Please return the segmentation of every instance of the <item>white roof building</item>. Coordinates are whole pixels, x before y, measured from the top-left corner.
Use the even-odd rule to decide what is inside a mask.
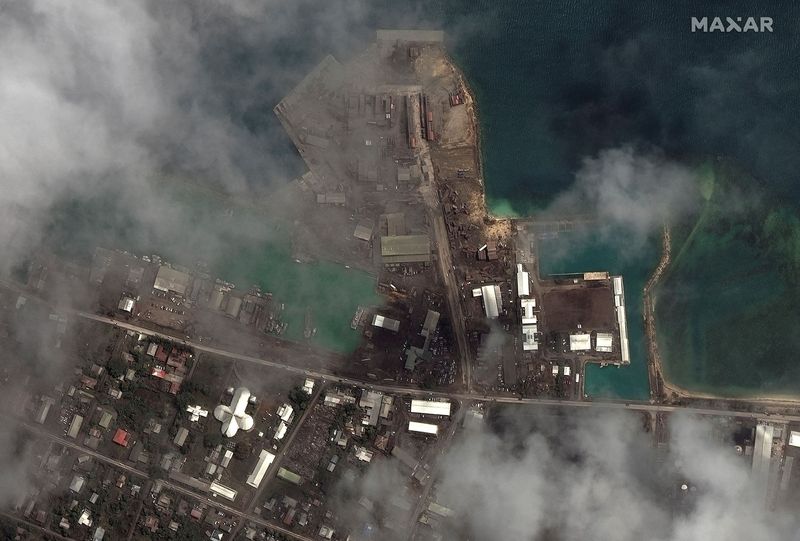
[[[629,342],[628,338],[624,291],[624,286],[622,276],[613,276],[612,281],[617,319],[620,335],[620,345],[621,359],[622,363],[627,364],[630,362]]]
[[[533,313],[536,306],[536,300],[532,298],[526,299],[520,299],[520,304],[522,315],[522,325],[537,324],[537,316]]]
[[[355,457],[360,460],[367,463],[371,462],[373,456],[373,452],[369,450],[364,447],[355,447]]]
[[[208,414],[208,411],[203,409],[200,405],[191,405],[187,407],[186,411],[190,413],[190,421],[194,422],[198,421],[200,417],[206,418]]]
[[[486,285],[481,287],[481,296],[483,299],[484,310],[487,318],[492,319],[496,319],[499,315],[500,311],[502,308],[502,300],[500,288],[498,285]]]
[[[153,288],[160,291],[167,292],[171,291],[180,295],[184,296],[191,280],[191,276],[183,272],[171,268],[163,264],[159,269],[154,283]]]
[[[586,333],[577,333],[573,334],[570,334],[570,351],[587,351],[591,349],[591,338],[590,334]]]
[[[284,404],[279,407],[277,411],[278,416],[285,422],[290,423],[293,415],[293,407],[285,402]]]
[[[89,509],[84,509],[77,522],[79,524],[87,527],[91,527],[92,523],[93,523]]]
[[[253,470],[246,480],[247,484],[257,489],[265,475],[275,458],[275,455],[263,449],[260,453],[259,458]]]
[[[410,421],[408,429],[412,432],[417,432],[436,435],[438,432],[438,426],[435,424],[425,423],[413,421]]]
[[[279,440],[281,440],[285,435],[288,429],[288,425],[283,421],[281,421],[278,427],[275,432],[274,439]]]
[[[135,300],[127,296],[123,296],[120,300],[118,305],[118,309],[130,313],[132,313],[135,304]]]
[[[599,352],[611,352],[613,344],[613,337],[611,333],[597,333],[596,338],[596,344],[595,349]]]
[[[393,332],[398,332],[400,324],[399,320],[396,320],[383,316],[379,314],[375,314],[372,322],[373,326],[384,328],[389,330]]]
[[[790,446],[799,447],[800,447],[800,432],[796,431],[791,431],[790,434],[789,442],[788,442]]]
[[[307,393],[305,394],[311,395],[313,390],[314,384],[314,380],[309,378],[306,378],[303,387],[303,391]]]
[[[411,413],[423,414],[424,415],[432,415],[449,416],[451,411],[451,402],[447,401],[431,401],[415,399],[411,401]]]
[[[517,288],[518,296],[522,297],[526,297],[530,295],[530,288],[529,273],[523,270],[522,264],[517,264]]]
[[[248,431],[252,429],[254,424],[253,418],[245,412],[249,400],[251,396],[249,390],[244,387],[238,387],[234,393],[230,406],[226,405],[218,405],[214,411],[214,417],[223,424],[221,428],[223,434],[228,437],[233,437],[240,430]]]
[[[522,329],[523,339],[523,351],[534,351],[538,350],[538,342],[536,336],[538,329],[537,325],[523,325]]]
[[[79,494],[83,487],[85,482],[85,478],[79,475],[75,475],[72,480],[69,487],[72,491]]]
[[[210,492],[215,495],[221,496],[231,501],[235,501],[237,495],[237,491],[213,481],[209,486]]]

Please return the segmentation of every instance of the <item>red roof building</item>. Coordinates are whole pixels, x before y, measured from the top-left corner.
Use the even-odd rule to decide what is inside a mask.
[[[157,351],[155,355],[155,359],[161,363],[165,363],[167,359],[169,354],[168,350],[163,347],[165,346],[159,345]]]
[[[124,447],[127,447],[129,442],[130,434],[124,430],[118,428],[113,438],[113,442],[118,444]]]

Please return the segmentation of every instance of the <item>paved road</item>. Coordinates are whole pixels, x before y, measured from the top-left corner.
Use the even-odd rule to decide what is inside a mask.
[[[433,238],[437,251],[440,274],[442,278],[447,297],[447,304],[461,367],[462,383],[470,392],[472,388],[472,364],[470,351],[466,337],[463,312],[459,297],[459,286],[455,277],[452,256],[450,249],[449,237],[443,215],[443,209],[437,187],[435,183],[425,183],[421,191],[425,202],[432,227]],[[427,152],[422,156],[429,167],[433,167]]]
[[[189,497],[199,500],[211,506],[222,510],[232,516],[236,516],[242,519],[255,523],[272,531],[278,532],[287,537],[301,541],[315,541],[311,538],[297,533],[267,521],[260,517],[243,512],[220,502],[216,499],[200,494],[176,484],[162,480],[163,486]]]
[[[470,392],[472,388],[472,378],[471,369],[472,365],[470,351],[466,336],[463,312],[459,296],[460,289],[454,273],[452,256],[450,251],[449,240],[444,219],[441,213],[441,205],[435,210],[431,211],[434,237],[437,248],[439,266],[447,296],[451,325],[455,335],[458,353],[461,361],[462,381]]]
[[[167,480],[160,479],[163,486],[189,497],[199,500],[215,508],[220,509],[229,514],[258,524],[273,531],[279,532],[288,537],[302,541],[312,541],[312,539],[286,529],[255,515],[241,511],[208,496],[191,490]],[[41,437],[55,442],[84,454],[88,454],[101,461],[112,465],[128,473],[147,479],[153,479],[148,473],[106,456],[94,450],[67,439],[46,431],[43,427],[3,414],[2,417],[16,423],[23,428]]]
[[[29,521],[24,518],[4,511],[0,511],[0,515],[8,519],[18,523],[23,524],[46,535],[45,539],[50,538],[65,541],[75,541],[72,539],[68,538],[53,530],[51,530]]]
[[[261,496],[274,477],[281,466],[295,438],[303,425],[310,415],[321,395],[325,385],[318,385],[316,390],[307,404],[305,409],[302,415],[294,425],[288,436],[284,440],[281,449],[276,455],[273,461],[248,505],[245,509],[246,513],[251,514],[256,506]],[[240,523],[230,534],[231,539],[235,539],[242,525]]]
[[[437,474],[442,464],[442,456],[438,455],[444,455],[451,444],[456,431],[461,424],[466,414],[466,409],[470,407],[470,403],[460,401],[458,407],[458,411],[451,421],[446,434],[442,435],[436,443],[428,451],[425,456],[425,462],[429,465],[434,465],[429,471],[429,478],[420,495],[417,505],[411,515],[406,539],[409,541],[413,540],[419,524],[419,518],[424,511],[428,502],[428,498],[431,490],[435,484]]]
[[[764,419],[780,422],[800,422],[800,415],[785,415],[738,411],[733,411],[722,407],[710,408],[654,404],[642,401],[584,401],[541,398],[523,398],[501,395],[484,395],[469,393],[456,393],[437,391],[431,391],[394,385],[374,383],[336,375],[329,371],[315,370],[228,351],[183,339],[139,326],[98,315],[85,312],[74,312],[79,316],[125,329],[178,342],[194,349],[233,359],[287,371],[298,374],[384,392],[404,394],[414,396],[425,396],[500,403],[561,407],[594,408],[667,413],[681,411],[691,414],[724,416],[755,419]]]

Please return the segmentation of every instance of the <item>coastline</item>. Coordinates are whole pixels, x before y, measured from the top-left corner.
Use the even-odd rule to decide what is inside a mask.
[[[783,394],[773,394],[730,396],[686,389],[670,381],[665,375],[665,364],[660,354],[658,346],[655,312],[655,297],[654,290],[658,285],[671,261],[671,236],[669,226],[665,225],[662,234],[662,255],[659,263],[644,288],[643,297],[644,308],[643,314],[648,355],[648,370],[651,398],[661,402],[674,402],[686,399],[722,401],[727,402],[739,402],[743,401],[776,406],[787,405],[794,406],[800,404],[800,397]]]
[[[753,394],[729,395],[692,390],[680,386],[669,380],[666,374],[665,363],[659,351],[655,309],[656,297],[655,292],[672,260],[671,249],[672,245],[669,227],[665,224],[662,235],[662,255],[659,263],[643,289],[643,314],[647,352],[648,374],[651,399],[662,402],[675,402],[683,400],[710,400],[728,402],[739,402],[743,401],[769,405],[800,405],[800,397],[788,394]],[[446,53],[446,60],[454,72],[464,93],[471,123],[473,124],[475,136],[476,160],[478,167],[478,181],[481,187],[481,198],[485,217],[493,221],[514,221],[513,217],[495,215],[488,205],[484,178],[481,124],[479,120],[479,107],[473,91],[470,87],[464,74],[450,55]]]

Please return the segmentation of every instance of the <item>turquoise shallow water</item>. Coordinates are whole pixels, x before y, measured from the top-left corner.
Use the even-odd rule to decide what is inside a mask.
[[[587,366],[585,378],[585,393],[592,397],[607,397],[645,400],[649,398],[649,389],[646,356],[646,347],[642,317],[642,290],[650,272],[660,256],[657,242],[652,242],[644,249],[636,253],[628,252],[629,240],[624,231],[618,231],[610,235],[600,234],[596,231],[587,230],[560,234],[557,238],[540,240],[538,244],[540,261],[540,272],[544,275],[606,270],[614,274],[622,274],[624,279],[631,359],[631,364],[626,367],[602,367],[592,364]]]
[[[48,241],[62,255],[88,264],[96,245],[117,248],[141,255],[158,254],[169,261],[191,266],[201,262],[216,276],[236,284],[241,290],[256,285],[273,294],[276,304],[284,304],[285,308],[279,315],[288,324],[284,337],[303,341],[306,311],[311,308],[313,325],[318,329],[311,342],[323,347],[342,352],[355,350],[362,336],[349,326],[358,305],[372,306],[382,304],[383,300],[375,291],[375,278],[363,272],[326,262],[297,264],[294,260],[288,235],[289,225],[275,219],[265,212],[233,206],[210,196],[207,192],[189,189],[182,185],[163,184],[152,192],[167,201],[171,216],[168,223],[143,220],[127,208],[116,193],[101,194],[95,199],[64,203],[53,211]]]
[[[319,20],[328,10],[301,10],[296,31],[275,36],[257,19],[239,30],[226,22],[198,17],[204,60],[202,71],[211,104],[224,110],[230,121],[253,135],[238,157],[253,190],[269,190],[275,178],[264,179],[265,159],[276,177],[293,178],[304,166],[270,110],[326,53],[345,59],[371,40],[376,28],[429,27],[447,30],[450,51],[463,69],[478,99],[488,200],[495,211],[524,214],[547,205],[557,194],[569,189],[583,158],[622,144],[659,148],[674,158],[723,155],[734,158],[760,182],[763,193],[793,204],[800,198],[800,153],[796,152],[800,138],[800,4],[793,2],[716,2],[636,0],[608,1],[583,0],[554,3],[501,0],[413,0],[407,3],[383,0],[355,4],[335,21]],[[54,234],[54,242],[113,245],[114,239],[140,252],[158,251],[166,237],[170,246],[190,244],[203,256],[217,250],[236,263],[232,271],[254,281],[270,276],[266,288],[277,290],[292,268],[284,248],[249,243],[233,225],[221,238],[222,248],[210,238],[173,239],[170,232],[154,232],[109,210],[118,208],[107,201],[93,201],[102,212],[83,213],[81,208],[66,209],[52,231],[74,232],[74,236]],[[700,301],[660,303],[675,329],[664,327],[664,348],[685,347],[671,343],[681,336],[706,336],[695,344],[735,337],[756,318],[755,303],[729,303],[727,324],[712,331],[713,311],[700,316],[700,304],[712,306],[740,292],[745,299],[753,288],[729,278],[717,288],[715,266],[724,264],[730,277],[748,273],[750,262],[701,250],[676,275],[690,292],[682,298]],[[544,268],[569,271],[600,268],[625,274],[629,303],[629,325],[640,321],[630,310],[641,300],[633,296],[656,258],[652,245],[636,252],[614,243],[606,250],[580,239],[562,238],[542,246]],[[690,16],[772,16],[776,22],[774,34],[692,34],[689,29]],[[722,350],[698,346],[684,350],[674,372],[712,387],[729,359]],[[639,397],[641,380],[636,363],[628,371],[590,370],[586,384],[591,393]],[[364,277],[346,302],[334,296],[317,304],[349,311],[356,298],[372,300],[371,283]],[[747,379],[746,359],[743,355],[736,383],[751,388],[769,384],[767,374],[785,370],[778,365],[764,365],[764,377]],[[767,273],[759,285],[767,300],[782,292]],[[327,270],[319,267],[310,279],[328,280]],[[286,280],[286,296],[298,290],[292,278]],[[566,257],[555,257],[559,247],[574,246]],[[196,217],[184,220],[193,238]],[[326,288],[314,286],[307,291],[327,295]],[[790,371],[778,375],[791,380]]]

